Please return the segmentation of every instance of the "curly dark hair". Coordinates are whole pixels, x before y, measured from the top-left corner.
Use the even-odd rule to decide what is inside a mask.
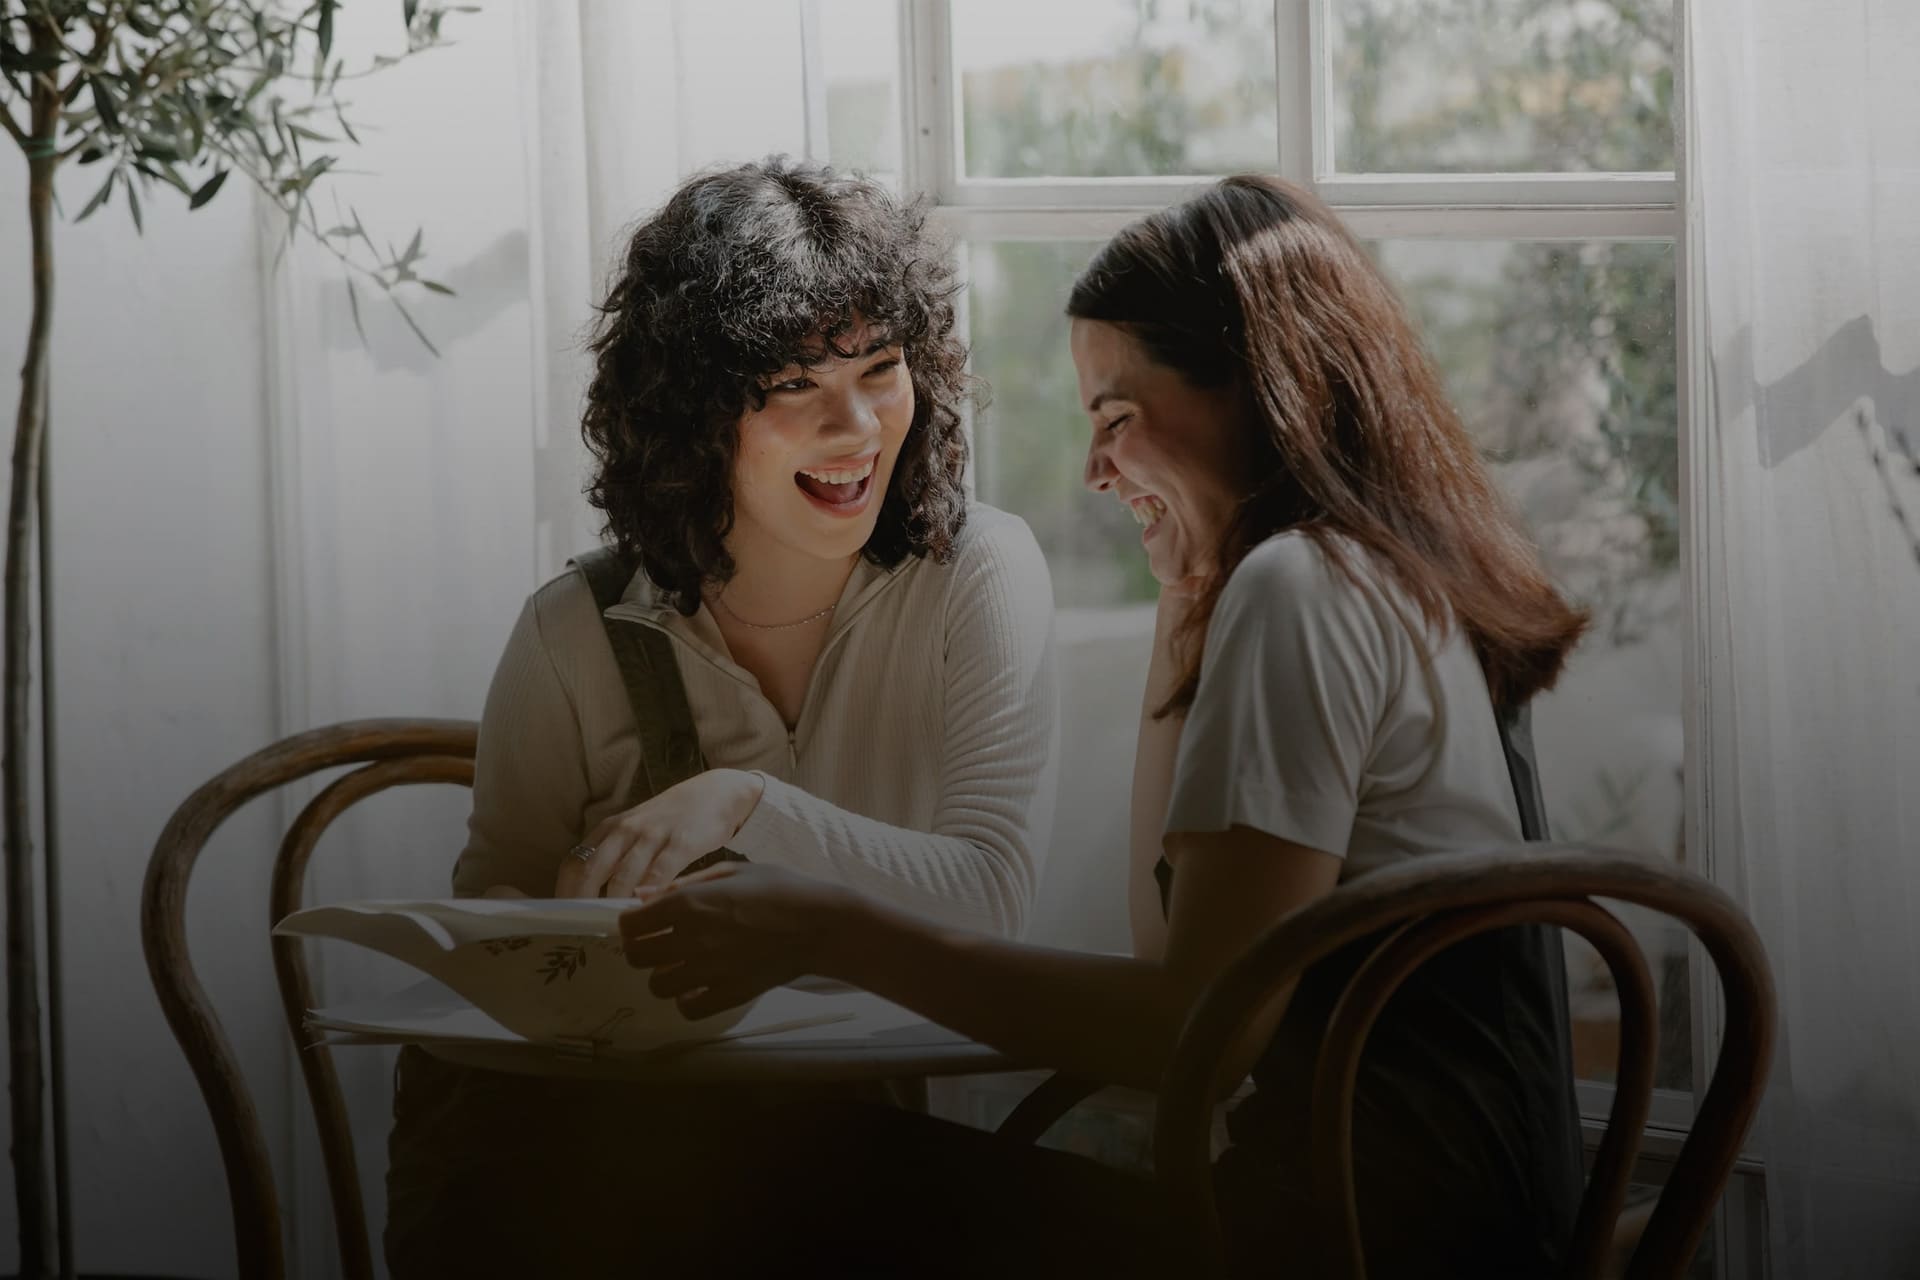
[[[586,495],[602,513],[617,552],[638,564],[684,615],[697,610],[703,582],[725,582],[735,569],[722,541],[733,526],[732,473],[741,415],[766,403],[761,381],[787,366],[855,355],[840,343],[856,317],[904,348],[915,395],[914,414],[864,556],[888,568],[912,554],[948,561],[967,512],[962,480],[968,454],[959,410],[969,390],[965,347],[954,335],[956,280],[945,251],[929,236],[922,202],[904,203],[877,184],[818,165],[777,157],[691,178],[633,232],[589,342],[596,361],[581,428],[597,465]]]

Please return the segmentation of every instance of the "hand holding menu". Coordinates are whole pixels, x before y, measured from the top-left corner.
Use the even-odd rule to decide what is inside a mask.
[[[622,900],[477,899],[350,902],[307,909],[286,917],[274,929],[275,935],[346,940],[395,957],[432,979],[390,998],[350,1008],[309,1011],[308,1027],[330,1036],[365,1043],[531,1044],[579,1053],[617,1055],[837,1021],[853,1014],[822,999],[779,990],[749,1005],[690,1022],[673,1002],[650,994],[647,973],[627,964],[618,935],[618,916],[633,904]]]

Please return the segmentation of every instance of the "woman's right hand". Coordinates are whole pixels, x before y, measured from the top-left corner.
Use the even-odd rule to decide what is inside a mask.
[[[569,853],[559,865],[554,897],[631,897],[640,887],[665,885],[700,858],[724,846],[739,830],[757,807],[765,785],[762,777],[739,769],[709,769],[670,787],[638,805],[601,821],[577,846],[586,856]]]

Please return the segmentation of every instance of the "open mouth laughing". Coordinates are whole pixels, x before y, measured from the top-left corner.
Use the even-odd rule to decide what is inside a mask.
[[[794,479],[797,486],[818,508],[837,516],[853,516],[864,510],[870,497],[879,454],[875,452],[856,459],[839,460],[823,466],[796,471]]]
[[[1142,537],[1143,541],[1151,537],[1168,511],[1166,504],[1161,500],[1151,495],[1144,495],[1127,501],[1127,505],[1136,520],[1143,528]]]

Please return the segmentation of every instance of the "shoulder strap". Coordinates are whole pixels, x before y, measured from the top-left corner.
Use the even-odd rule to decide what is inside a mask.
[[[1505,709],[1494,708],[1503,753],[1515,798],[1524,839],[1530,843],[1549,839],[1544,801],[1541,791],[1531,732],[1530,703],[1522,703],[1517,707]]]
[[[589,584],[629,700],[642,756],[625,807],[635,806],[673,785],[704,770],[706,765],[670,638],[661,630],[635,621],[610,618],[605,612],[621,599],[637,568],[610,549],[601,546],[576,557],[570,562]],[[698,859],[680,874],[701,870],[722,860],[744,860],[742,856],[724,847]]]
[[[705,764],[670,638],[658,629],[640,623],[606,617],[606,610],[619,601],[636,570],[633,564],[603,546],[576,557],[569,563],[584,577],[593,594],[632,709],[641,750],[641,764],[628,805],[636,804],[701,771]]]

